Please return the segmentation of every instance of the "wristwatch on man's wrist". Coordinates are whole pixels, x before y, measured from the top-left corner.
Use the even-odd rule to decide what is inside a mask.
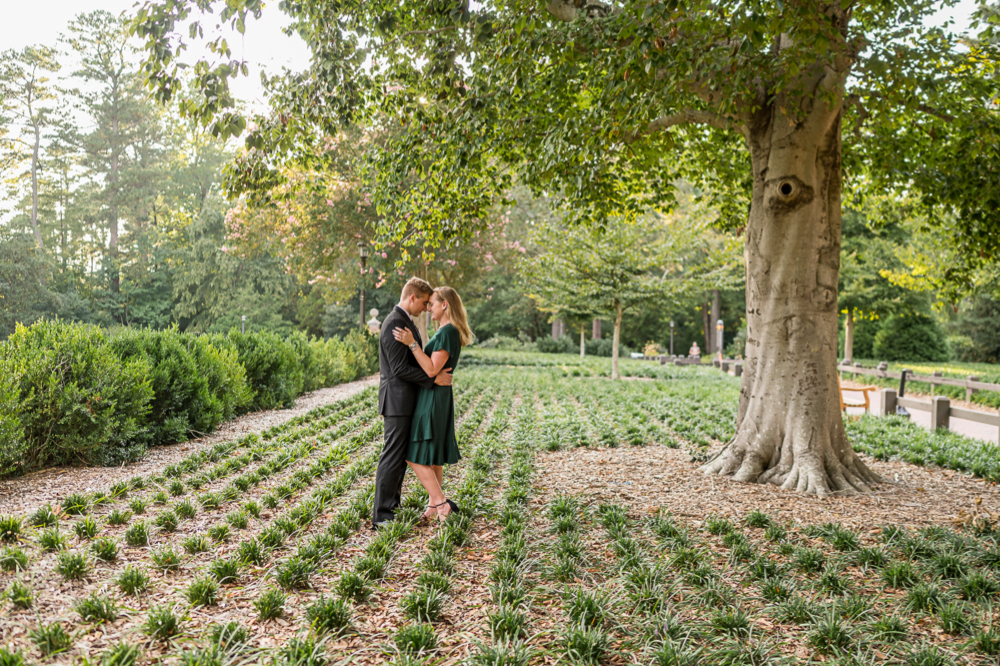
[[[414,341],[409,344],[409,349],[412,351],[416,351],[419,347],[418,342]]]

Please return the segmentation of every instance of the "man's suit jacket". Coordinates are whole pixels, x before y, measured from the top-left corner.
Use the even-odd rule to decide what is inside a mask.
[[[419,386],[433,387],[434,379],[427,376],[408,347],[397,341],[392,333],[395,328],[406,328],[411,331],[416,342],[423,346],[419,332],[408,314],[396,305],[382,323],[379,344],[380,383],[379,388],[379,413],[384,416],[413,416]]]

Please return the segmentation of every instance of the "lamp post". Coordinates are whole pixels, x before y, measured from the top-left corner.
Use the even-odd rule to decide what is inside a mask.
[[[723,320],[719,319],[716,324],[717,332],[717,340],[718,358],[721,363],[723,356],[722,352],[723,342],[723,335],[724,325]]]
[[[370,252],[368,247],[365,243],[358,241],[358,247],[360,259],[361,271],[359,284],[360,296],[360,327],[362,331],[366,328],[365,316],[365,302],[364,281],[366,262]]]
[[[674,330],[675,322],[671,319],[670,324],[671,333],[670,331],[670,354],[672,358],[674,355]]]
[[[245,325],[246,317],[245,315],[241,315],[241,333],[245,333]]]

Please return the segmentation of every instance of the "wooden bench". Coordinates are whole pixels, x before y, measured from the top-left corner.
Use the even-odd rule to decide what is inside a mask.
[[[839,374],[837,374],[841,409],[846,412],[846,407],[863,407],[866,413],[870,413],[870,400],[869,393],[877,390],[877,387],[872,386],[868,386],[857,388],[846,388],[842,387]],[[844,397],[844,392],[851,392],[862,393],[863,397],[863,402],[845,402]]]

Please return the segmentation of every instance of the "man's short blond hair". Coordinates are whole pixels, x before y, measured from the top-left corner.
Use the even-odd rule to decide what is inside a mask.
[[[411,277],[404,286],[401,295],[401,300],[404,300],[415,294],[422,296],[429,296],[433,293],[433,289],[428,282],[418,277]]]

